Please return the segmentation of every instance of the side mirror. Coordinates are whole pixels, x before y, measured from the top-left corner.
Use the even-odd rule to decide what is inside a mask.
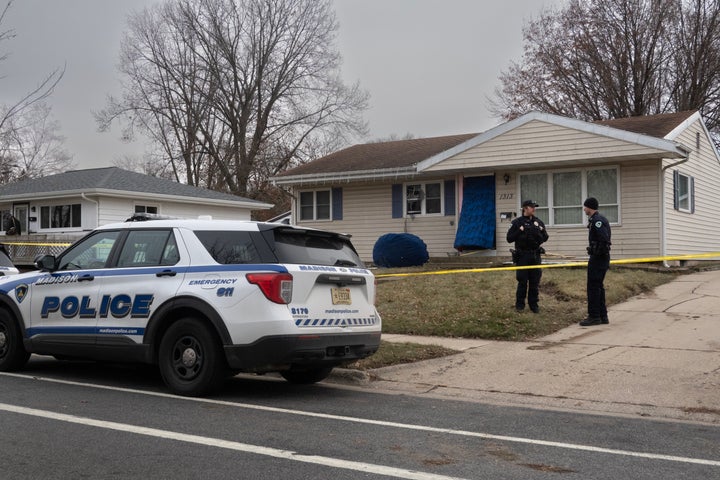
[[[35,258],[34,263],[37,268],[42,271],[53,271],[57,269],[57,258],[53,255],[41,255]]]

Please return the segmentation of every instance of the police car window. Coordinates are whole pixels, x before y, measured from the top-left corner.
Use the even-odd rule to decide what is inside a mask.
[[[264,263],[253,238],[252,232],[236,231],[196,231],[195,234],[216,262],[220,264],[241,264]]]
[[[363,267],[363,263],[351,245],[349,241],[337,234],[299,230],[286,230],[276,229],[274,232],[275,248],[278,259],[281,263],[306,264],[351,267]]]
[[[164,249],[161,261],[161,265],[173,265],[177,263],[180,259],[178,250],[177,245],[174,234],[169,237]]]
[[[105,266],[111,251],[120,234],[118,231],[102,231],[85,239],[65,252],[59,260],[59,270],[66,270],[100,268],[106,267]]]
[[[166,255],[170,238],[175,239],[171,230],[146,230],[140,230],[130,231],[120,253],[117,266],[120,267],[130,267],[153,266],[166,265]]]

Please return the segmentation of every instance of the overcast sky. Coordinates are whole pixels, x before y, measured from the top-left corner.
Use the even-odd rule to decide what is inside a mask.
[[[370,107],[365,116],[370,128],[369,140],[409,134],[420,137],[482,132],[500,123],[487,111],[487,99],[497,86],[499,73],[507,68],[511,60],[520,61],[522,53],[522,27],[545,7],[561,4],[562,0],[333,0],[339,22],[338,47],[344,59],[343,74],[349,84],[357,80],[371,94]],[[80,168],[112,165],[113,160],[127,154],[140,154],[144,147],[138,142],[129,146],[119,141],[119,127],[105,133],[98,132],[91,112],[104,108],[107,94],[120,94],[116,68],[120,42],[125,29],[127,13],[154,4],[156,0],[16,0],[0,29],[15,29],[16,38],[0,43],[0,54],[8,52],[11,56],[0,65],[0,103],[8,104],[18,100],[54,68],[67,66],[65,75],[49,102],[66,138],[66,148]]]

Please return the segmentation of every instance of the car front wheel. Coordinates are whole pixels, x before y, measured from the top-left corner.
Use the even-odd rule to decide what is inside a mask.
[[[226,375],[227,367],[217,335],[206,325],[196,318],[184,318],[170,326],[161,341],[159,351],[159,367],[163,380],[173,393],[188,396],[199,396],[210,392],[219,386]]]
[[[22,335],[19,327],[10,314],[5,310],[0,309],[0,371],[13,371],[21,369],[28,361],[30,354],[24,350]]]

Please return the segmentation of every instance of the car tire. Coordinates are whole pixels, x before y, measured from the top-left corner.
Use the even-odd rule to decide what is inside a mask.
[[[289,382],[295,384],[311,384],[319,382],[323,380],[329,376],[333,369],[333,367],[318,367],[316,368],[295,368],[280,372],[283,378],[284,378]]]
[[[23,340],[20,328],[15,320],[6,310],[0,309],[0,371],[14,371],[22,369],[28,361],[30,355],[25,349],[23,345]]]
[[[227,367],[221,348],[220,341],[215,332],[199,320],[194,318],[184,318],[171,325],[163,336],[160,345],[158,362],[161,375],[165,383],[173,393],[185,396],[198,396],[206,394],[218,387],[226,375]]]

